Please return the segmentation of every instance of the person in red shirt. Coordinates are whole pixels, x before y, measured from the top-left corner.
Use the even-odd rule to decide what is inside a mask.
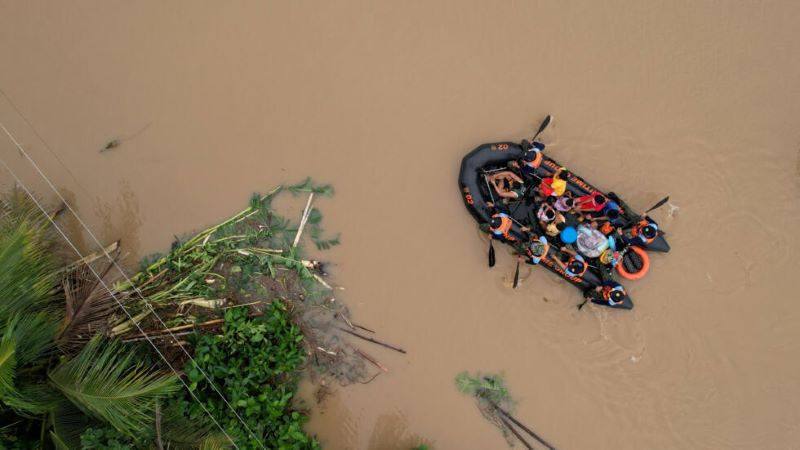
[[[607,201],[606,197],[599,192],[594,192],[592,194],[580,197],[576,200],[575,209],[580,212],[599,212],[603,210]]]
[[[543,196],[552,196],[559,197],[565,194],[568,185],[568,181],[570,174],[567,170],[562,167],[551,177],[544,178],[540,183],[539,188]]]

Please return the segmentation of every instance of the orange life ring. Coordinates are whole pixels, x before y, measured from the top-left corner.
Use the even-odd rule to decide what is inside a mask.
[[[649,257],[644,249],[637,246],[632,246],[628,248],[635,252],[642,260],[642,267],[638,272],[632,273],[627,271],[624,266],[624,260],[617,264],[616,268],[619,275],[628,280],[637,280],[643,278],[649,270],[650,264]]]

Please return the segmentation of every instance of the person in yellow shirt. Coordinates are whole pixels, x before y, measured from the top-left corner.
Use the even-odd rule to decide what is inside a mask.
[[[566,192],[568,179],[570,174],[566,169],[562,167],[551,177],[545,178],[540,185],[540,189],[543,195],[560,197]]]

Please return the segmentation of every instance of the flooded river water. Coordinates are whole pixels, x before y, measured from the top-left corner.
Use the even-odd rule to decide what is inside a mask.
[[[516,400],[516,414],[557,447],[568,449],[796,448],[800,439],[800,301],[797,290],[800,212],[800,74],[799,3],[790,1],[626,2],[445,1],[441,2],[26,2],[0,1],[0,119],[105,240],[121,237],[131,257],[165,249],[174,235],[205,227],[241,209],[251,193],[306,177],[335,184],[336,197],[319,202],[329,231],[341,231],[342,245],[322,254],[356,319],[409,353],[373,352],[391,371],[370,384],[341,388],[313,413],[309,427],[327,448],[408,448],[424,441],[444,450],[505,448],[500,432],[482,418],[471,400],[454,389],[454,375],[464,370],[503,373]],[[653,255],[650,275],[629,285],[637,308],[625,312],[590,306],[578,312],[579,292],[545,271],[523,269],[521,287],[510,289],[515,259],[503,249],[491,271],[486,266],[486,247],[459,196],[456,177],[462,155],[483,142],[525,138],[549,112],[555,120],[542,137],[552,157],[603,189],[614,190],[640,211],[669,194],[671,203],[653,214],[668,234],[672,253]],[[44,183],[3,135],[0,156],[42,195],[52,199]],[[98,151],[114,138],[122,144],[108,152]]]

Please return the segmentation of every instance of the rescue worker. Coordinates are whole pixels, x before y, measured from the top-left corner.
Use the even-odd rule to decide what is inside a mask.
[[[486,202],[491,215],[488,230],[491,238],[503,242],[516,242],[518,239],[510,233],[514,221],[507,212],[495,207],[494,203],[490,202]],[[530,227],[521,227],[520,230],[524,232],[530,231]]]
[[[543,156],[542,152],[546,146],[539,142],[534,142],[532,143],[524,139],[520,144],[525,152],[519,161],[513,161],[509,163],[510,167],[517,170],[527,179],[534,177],[539,178],[536,174],[536,171],[540,166],[543,160]]]
[[[607,306],[617,306],[622,305],[627,294],[622,285],[614,280],[605,280],[602,284],[594,289],[594,292],[590,291],[586,296],[594,303]]]
[[[581,278],[586,272],[588,266],[584,258],[576,252],[568,247],[561,247],[562,252],[569,254],[570,256],[566,263],[562,262],[559,257],[553,259],[564,271],[568,276],[572,277]]]
[[[645,246],[652,242],[658,235],[658,228],[657,224],[646,219],[645,215],[642,215],[641,220],[632,227],[628,233],[623,233],[618,229],[624,243],[631,245]]]

